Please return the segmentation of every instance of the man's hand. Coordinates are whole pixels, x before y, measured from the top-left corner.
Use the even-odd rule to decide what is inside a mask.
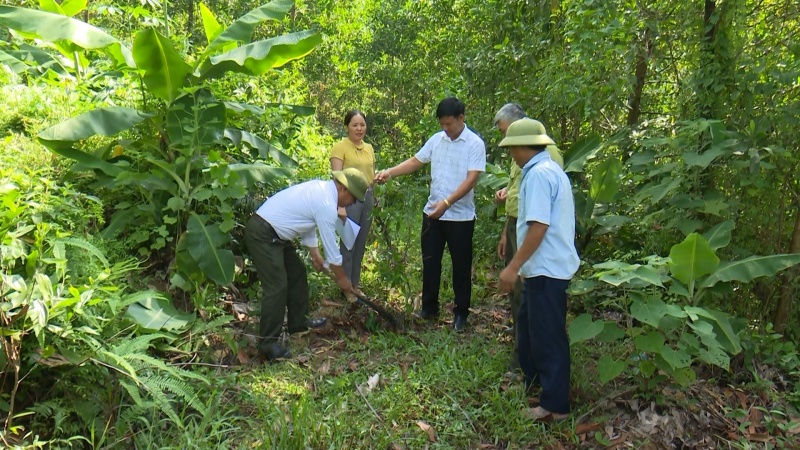
[[[498,203],[503,203],[506,201],[507,197],[508,190],[507,188],[503,188],[503,189],[497,191],[495,195],[495,202]]]
[[[339,206],[338,209],[337,213],[339,218],[343,221],[341,222],[346,222],[347,216],[346,208]]]
[[[447,205],[444,201],[440,201],[434,204],[434,210],[428,215],[430,219],[434,219],[435,220],[440,218],[446,211],[449,207]]]
[[[517,271],[507,266],[499,275],[499,285],[501,292],[507,293],[511,293],[517,280],[519,275],[518,275]]]
[[[352,284],[348,276],[346,275],[342,266],[330,265],[330,273],[332,277],[335,281],[337,285],[344,294],[347,295],[351,294],[354,295],[354,289]]]
[[[385,184],[391,177],[391,173],[389,169],[388,169],[380,171],[376,175],[374,181],[378,184]]]
[[[311,258],[312,265],[316,271],[320,272],[325,270],[325,262],[320,253],[318,247],[307,247],[307,249]]]
[[[505,232],[501,233],[501,237],[500,241],[498,245],[497,252],[498,256],[501,260],[505,260],[506,252],[507,237]]]

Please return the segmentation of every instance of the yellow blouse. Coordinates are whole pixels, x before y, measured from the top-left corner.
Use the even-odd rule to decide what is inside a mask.
[[[373,182],[375,175],[374,167],[375,163],[374,152],[373,148],[371,144],[365,143],[358,147],[347,138],[343,138],[333,146],[331,153],[331,158],[336,158],[343,161],[343,169],[354,167],[361,171],[367,178],[370,184]]]

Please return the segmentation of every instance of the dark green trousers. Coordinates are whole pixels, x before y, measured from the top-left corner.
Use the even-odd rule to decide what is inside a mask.
[[[262,339],[262,345],[269,344],[277,341],[281,334],[285,315],[288,316],[287,328],[290,333],[305,330],[309,299],[307,273],[305,266],[292,242],[281,240],[270,224],[258,215],[253,215],[245,228],[245,240],[250,257],[254,264],[262,287],[261,314],[259,333]]]
[[[513,323],[513,330],[514,336],[512,353],[510,365],[511,370],[520,368],[519,360],[518,341],[519,328],[516,324],[521,301],[521,296],[522,284],[518,277],[512,292],[508,294],[511,308],[511,316]],[[510,263],[517,251],[517,217],[507,216],[505,260],[506,267]]]

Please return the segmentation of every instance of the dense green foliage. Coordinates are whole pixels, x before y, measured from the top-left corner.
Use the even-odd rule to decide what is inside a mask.
[[[0,87],[5,106],[0,113],[0,419],[3,444],[66,447],[160,446],[296,448],[422,446],[426,440],[449,448],[550,446],[555,439],[522,426],[520,417],[505,412],[525,407],[524,392],[496,392],[506,344],[488,327],[459,343],[448,338],[377,335],[365,349],[358,336],[343,336],[332,360],[351,369],[324,379],[325,389],[306,390],[329,372],[321,362],[259,369],[253,382],[187,368],[194,364],[246,364],[249,329],[233,323],[240,312],[230,304],[258,296],[241,237],[248,215],[263,197],[290,183],[327,175],[329,145],[342,134],[341,118],[348,109],[365,110],[380,169],[409,158],[438,126],[432,110],[440,99],[455,94],[467,104],[467,124],[485,138],[491,164],[479,185],[473,288],[476,309],[491,311],[500,299],[493,283],[501,263],[494,254],[504,214],[491,198],[506,183],[509,160],[497,147],[492,115],[503,103],[517,102],[545,125],[562,150],[575,195],[581,269],[571,285],[570,337],[581,367],[573,382],[595,400],[606,386],[627,382],[645,399],[674,384],[688,388],[709,377],[726,383],[749,383],[789,402],[780,413],[787,419],[798,415],[800,366],[795,349],[800,254],[800,102],[800,5],[784,0],[706,0],[702,2],[561,0],[275,1],[259,6],[234,1],[0,1]],[[424,171],[379,188],[372,238],[365,260],[364,286],[405,311],[412,309],[421,285],[418,233],[429,173]],[[376,371],[391,379],[376,397],[352,400],[352,385]],[[310,275],[315,299],[337,295],[327,278]],[[441,436],[408,438],[417,421],[431,420]],[[433,362],[393,357],[393,352],[434,354]],[[408,410],[395,409],[392,395],[404,399]],[[247,436],[253,426],[277,431]],[[485,348],[491,363],[480,365]]]

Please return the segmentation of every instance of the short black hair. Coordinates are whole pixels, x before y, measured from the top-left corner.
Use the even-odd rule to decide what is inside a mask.
[[[444,117],[452,117],[456,118],[460,116],[465,114],[465,106],[458,98],[454,97],[448,97],[441,101],[438,105],[436,111],[436,118],[440,119]]]
[[[354,109],[347,112],[344,118],[344,125],[348,127],[350,123],[355,116],[359,116],[359,115],[366,120],[364,113],[359,110]]]

